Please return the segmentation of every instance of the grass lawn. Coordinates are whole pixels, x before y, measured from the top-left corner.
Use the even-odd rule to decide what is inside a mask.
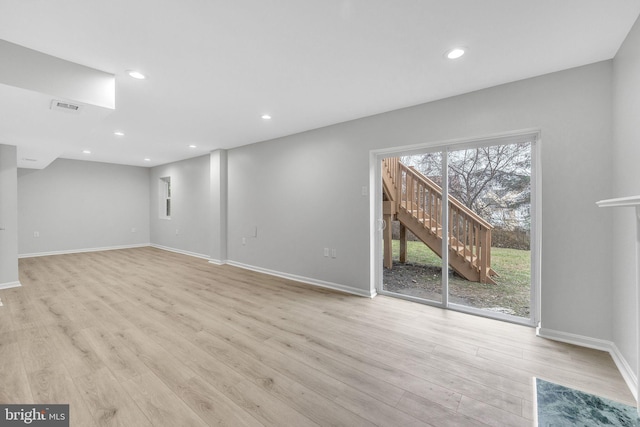
[[[492,262],[492,268],[500,275],[494,278],[497,284],[484,284],[468,281],[455,273],[450,276],[449,285],[451,296],[467,305],[479,308],[491,309],[502,308],[513,310],[516,316],[530,318],[530,290],[531,276],[530,251],[500,248],[492,248],[491,252]],[[437,271],[441,265],[441,259],[423,243],[410,240],[407,244],[407,262],[413,264],[433,267],[433,271]],[[413,287],[428,286],[420,282],[432,281],[439,282],[441,278],[431,275],[423,280],[416,280],[406,284],[407,287]],[[396,263],[399,259],[399,241],[393,240],[393,258]]]

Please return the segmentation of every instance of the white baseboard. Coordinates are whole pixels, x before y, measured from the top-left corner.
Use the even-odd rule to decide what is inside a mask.
[[[208,255],[201,254],[197,253],[169,247],[164,246],[155,244],[149,244],[148,246],[163,250],[181,254],[199,258],[208,260],[210,259]]]
[[[627,385],[630,389],[637,402],[638,400],[638,384],[637,377],[634,373],[631,367],[621,353],[617,346],[612,342],[612,351],[610,351],[613,360],[620,372]]]
[[[148,242],[143,244],[124,245],[105,247],[75,249],[55,251],[37,253],[23,254],[19,254],[17,258],[26,258],[46,256],[57,255],[61,255],[79,253],[93,252],[113,250],[125,249],[145,247],[151,246]]]
[[[631,367],[621,353],[614,342],[584,336],[575,334],[538,327],[536,331],[537,335],[544,338],[608,352],[611,356],[613,360],[634,397],[638,402],[638,384],[637,377],[634,373]]]
[[[207,259],[209,263],[217,265],[224,265],[226,264],[237,267],[270,275],[287,279],[315,286],[327,288],[370,298],[376,296],[376,293],[369,293],[360,289],[334,283],[322,281],[301,276],[276,271],[228,260],[224,261],[210,258],[205,255],[180,250],[159,245],[151,244],[151,246],[160,249],[179,253],[200,258]]]
[[[609,341],[593,338],[575,334],[543,328],[539,326],[536,330],[537,335],[544,338],[576,345],[603,351],[610,351],[613,343]]]
[[[363,297],[372,298],[376,295],[375,292],[368,292],[364,290],[348,286],[330,282],[323,281],[306,277],[276,271],[228,260],[226,263],[233,266],[270,275],[307,284],[335,290]]]
[[[18,287],[22,286],[20,282],[18,281],[16,281],[14,282],[0,283],[0,290],[2,289],[6,289]]]
[[[274,276],[283,278],[311,285],[336,290],[347,293],[370,298],[376,297],[376,293],[371,293],[355,288],[338,284],[286,273],[276,271],[228,260],[224,261],[210,258],[205,255],[180,250],[159,245],[151,244],[151,246],[160,249],[200,258],[206,259],[211,263],[217,265],[223,265],[227,264],[233,266]]]

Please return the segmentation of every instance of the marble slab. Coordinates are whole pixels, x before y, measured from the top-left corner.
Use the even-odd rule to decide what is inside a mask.
[[[593,426],[632,427],[640,426],[640,419],[638,415],[637,408],[559,385],[536,378],[537,419],[539,427],[557,427],[572,426],[589,427]]]

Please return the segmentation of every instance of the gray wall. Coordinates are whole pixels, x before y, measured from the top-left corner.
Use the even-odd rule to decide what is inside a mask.
[[[0,288],[13,285],[17,285],[19,282],[18,263],[17,259],[18,249],[18,225],[17,202],[17,158],[16,147],[7,145],[0,144]]]
[[[613,185],[610,198],[640,195],[640,127],[638,127],[640,110],[640,23],[636,22],[623,45],[616,56],[613,65],[613,100]],[[635,322],[637,306],[636,287],[636,271],[635,267],[637,259],[634,209],[628,208],[613,209],[613,268],[612,272],[613,300],[611,311],[613,322],[614,341],[622,354],[635,372],[637,365],[637,347],[638,333]]]
[[[611,194],[611,62],[607,61],[426,104],[231,150],[228,154],[228,258],[236,262],[340,284],[367,291],[370,285],[369,268],[369,201],[361,193],[361,187],[369,185],[369,151],[373,149],[483,136],[538,127],[542,133],[542,319],[544,328],[608,340],[612,339],[611,304],[611,243],[609,214],[593,203]],[[338,257],[334,259],[323,257],[323,247],[336,248]],[[257,227],[257,238],[241,239],[251,234],[253,227]]]
[[[209,256],[211,249],[212,223],[210,183],[210,155],[199,157],[151,168],[148,189],[150,196],[150,204],[149,208],[151,243],[157,245],[205,257]],[[170,177],[172,190],[171,204],[172,208],[171,219],[161,219],[160,214],[159,182],[161,177]]]
[[[58,159],[43,170],[18,169],[19,253],[22,255],[145,244],[149,244],[149,170],[145,168],[75,160]],[[34,237],[34,232],[39,232],[39,237]]]

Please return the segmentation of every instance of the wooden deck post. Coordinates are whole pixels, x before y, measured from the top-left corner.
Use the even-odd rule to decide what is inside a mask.
[[[383,231],[384,261],[383,263],[385,268],[392,269],[393,265],[392,254],[392,232],[391,215],[387,214],[383,214],[383,218],[385,225],[385,227]]]
[[[480,235],[480,246],[480,255],[478,264],[480,271],[480,283],[488,283],[488,267],[487,263],[489,250],[487,244],[487,240],[489,230],[482,229]]]
[[[399,260],[402,264],[406,263],[407,245],[406,231],[406,227],[405,225],[401,223],[400,226],[400,236],[399,248],[400,246],[399,253]]]

